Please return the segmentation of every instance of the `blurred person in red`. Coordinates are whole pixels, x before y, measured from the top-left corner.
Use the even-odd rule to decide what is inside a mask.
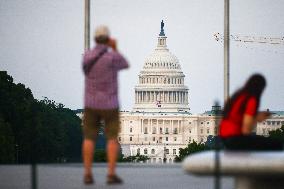
[[[95,47],[85,52],[83,59],[83,69],[85,76],[84,112],[83,121],[83,135],[84,137],[82,147],[82,151],[84,167],[84,184],[93,184],[94,182],[92,171],[92,164],[94,156],[94,151],[96,139],[99,131],[100,122],[104,120],[105,126],[105,133],[107,140],[107,151],[108,167],[107,184],[118,184],[122,183],[122,179],[117,176],[115,171],[119,148],[119,144],[117,140],[117,137],[120,130],[119,117],[118,85],[117,74],[122,69],[128,68],[128,64],[124,57],[117,51],[116,45],[116,41],[110,38],[109,29],[105,26],[98,26],[95,31],[94,39],[96,43]]]
[[[244,86],[239,90],[233,94],[224,107],[223,118],[220,124],[220,136],[224,144],[226,149],[233,150],[283,150],[283,144],[279,141],[266,137],[253,134],[252,132],[257,123],[269,118],[270,114],[269,112],[258,112],[261,96],[266,85],[266,80],[262,75],[258,74],[253,74],[248,80]]]

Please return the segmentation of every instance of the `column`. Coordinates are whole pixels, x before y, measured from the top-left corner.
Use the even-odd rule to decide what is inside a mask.
[[[172,134],[174,130],[173,127],[173,120],[170,120],[170,124],[171,132]]]
[[[150,134],[152,134],[153,130],[152,125],[152,119],[150,119],[149,133]],[[152,140],[151,138],[150,140]]]
[[[168,93],[169,92],[165,91],[165,101],[167,104],[168,100]]]
[[[188,103],[188,93],[186,93],[186,103]]]
[[[158,95],[158,92],[155,92],[155,102],[157,102],[158,98],[157,99]]]

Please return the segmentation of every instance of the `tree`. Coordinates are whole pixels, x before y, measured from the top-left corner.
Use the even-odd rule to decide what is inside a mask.
[[[82,141],[81,126],[81,120],[72,110],[65,108],[63,104],[58,103],[45,97],[43,100],[38,100],[34,99],[31,90],[27,88],[21,83],[15,84],[12,77],[8,75],[6,71],[1,71],[0,75],[0,151],[1,163],[11,163],[15,162],[15,157],[18,157],[20,163],[28,163],[35,160],[38,162],[54,162],[77,161],[81,161],[81,145]],[[18,147],[15,153],[15,145]]]
[[[282,127],[276,130],[272,131],[269,132],[269,137],[274,138],[272,139],[276,139],[280,141],[284,144],[284,125],[282,125]]]
[[[182,161],[186,156],[202,151],[210,149],[203,143],[196,143],[194,140],[191,144],[190,142],[187,147],[183,149],[181,147],[179,150],[179,156],[176,156],[175,161],[178,162]]]
[[[123,162],[145,162],[150,159],[149,157],[144,155],[137,154],[134,156],[129,156],[122,159]]]
[[[14,163],[16,159],[16,146],[13,134],[11,127],[7,122],[6,124],[1,116],[0,118],[0,163]]]

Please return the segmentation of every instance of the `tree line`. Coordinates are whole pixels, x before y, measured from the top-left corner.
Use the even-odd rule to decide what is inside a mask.
[[[223,149],[222,143],[219,138],[215,136],[210,135],[207,137],[207,141],[204,143],[198,143],[195,141],[194,140],[191,144],[190,142],[186,148],[180,148],[179,151],[179,156],[176,156],[175,160],[176,162],[180,162],[189,155],[193,154],[197,152],[208,150],[214,150],[217,146],[219,149]],[[270,131],[269,130],[269,135],[268,137],[279,140],[280,141],[284,144],[284,125],[282,125],[282,127],[278,129]]]
[[[0,74],[0,163],[29,163],[34,160],[41,163],[62,162],[76,162],[81,160],[81,145],[82,141],[81,126],[81,120],[74,112],[63,105],[47,98],[40,100],[35,99],[30,89],[21,83],[15,84],[12,77],[5,71],[1,71]]]

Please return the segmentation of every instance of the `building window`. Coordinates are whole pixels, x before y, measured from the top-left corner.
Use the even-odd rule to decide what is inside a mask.
[[[169,131],[168,130],[170,129],[166,128],[165,134],[169,134]]]
[[[155,149],[152,149],[151,152],[151,154],[155,154]]]
[[[168,137],[166,137],[166,141],[168,141]]]
[[[144,149],[144,154],[148,154],[147,148]]]
[[[162,137],[159,138],[159,143],[162,143]]]
[[[217,127],[214,127],[214,132],[216,136],[217,134]]]
[[[173,149],[173,154],[176,155],[176,149]]]
[[[165,149],[165,153],[168,154],[169,154],[169,149]]]
[[[208,135],[210,131],[208,127],[207,132]]]
[[[190,124],[191,124],[191,122],[187,123]]]
[[[267,124],[270,125],[271,125],[271,121],[267,121]]]
[[[132,141],[132,137],[130,137],[130,141]]]
[[[118,137],[118,140],[121,141],[121,137]]]
[[[200,123],[203,124],[203,122]]]
[[[153,141],[155,141],[155,137],[153,137]]]
[[[132,132],[132,127],[130,127],[130,132]]]
[[[203,134],[203,129],[200,129],[200,133]]]
[[[201,138],[201,143],[203,143],[203,138]]]
[[[189,129],[189,133],[191,133],[191,129]]]
[[[132,121],[129,122],[132,123]]]
[[[174,141],[177,141],[177,137],[174,137]]]
[[[156,127],[153,127],[152,134],[156,134]]]
[[[146,126],[144,129],[144,134],[148,134],[147,130],[148,130]]]
[[[191,137],[189,137],[189,144],[191,141]]]
[[[178,132],[177,128],[174,128],[174,134],[177,134]]]
[[[160,134],[162,134],[162,128],[160,128]]]
[[[206,123],[209,124],[209,122]]]
[[[137,153],[139,156],[140,152],[140,148],[137,149]]]

